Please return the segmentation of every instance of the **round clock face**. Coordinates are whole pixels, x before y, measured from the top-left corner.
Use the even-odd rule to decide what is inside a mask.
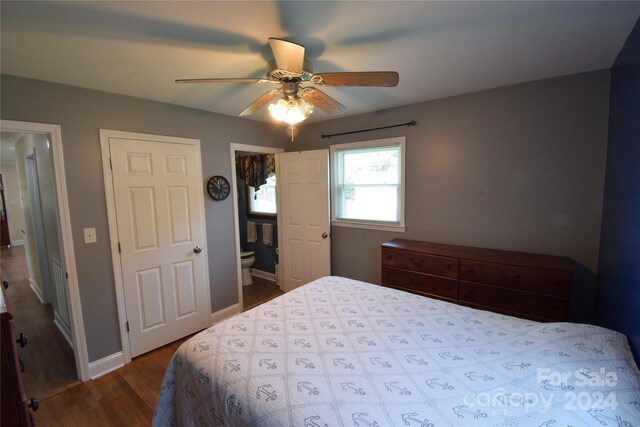
[[[230,193],[230,186],[229,181],[225,178],[221,176],[212,176],[208,181],[207,186],[207,190],[212,199],[219,201],[226,199]]]

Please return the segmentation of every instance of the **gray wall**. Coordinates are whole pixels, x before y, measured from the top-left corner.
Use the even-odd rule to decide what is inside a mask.
[[[114,285],[99,137],[99,128],[201,139],[203,184],[207,230],[207,251],[209,263],[212,309],[216,311],[238,302],[234,243],[232,198],[217,203],[205,195],[204,185],[209,176],[219,174],[231,177],[229,142],[280,147],[286,143],[286,136],[281,128],[254,121],[240,119],[162,103],[57,84],[3,75],[1,81],[1,105],[2,119],[57,124],[61,126],[71,221],[81,301],[90,363],[121,350]],[[84,227],[95,227],[98,241],[94,244],[84,244],[83,231]]]
[[[332,231],[332,272],[336,274],[376,283],[380,280],[380,244],[394,237],[499,249],[569,256],[575,261],[571,311],[573,321],[587,321],[592,318],[595,277],[597,266],[606,155],[609,87],[610,71],[604,70],[500,88],[309,125],[302,128],[294,144],[296,150],[316,149],[342,143],[406,135],[406,233],[397,233],[334,227]],[[321,135],[407,122],[415,119],[419,125],[323,139]]]

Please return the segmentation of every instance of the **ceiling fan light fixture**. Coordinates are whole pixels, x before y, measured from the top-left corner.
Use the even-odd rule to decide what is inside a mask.
[[[293,126],[307,119],[312,113],[314,108],[313,105],[298,97],[294,96],[290,96],[287,98],[283,98],[269,105],[268,110],[270,114],[275,120],[286,123],[290,126]]]

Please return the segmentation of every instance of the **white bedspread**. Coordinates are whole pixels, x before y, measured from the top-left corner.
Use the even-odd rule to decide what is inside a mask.
[[[353,280],[327,276],[209,328],[184,343],[174,355],[163,382],[153,422],[154,426],[289,426],[312,427],[355,426],[523,426],[640,426],[640,376],[624,335],[600,327],[568,323],[540,323],[469,308]]]

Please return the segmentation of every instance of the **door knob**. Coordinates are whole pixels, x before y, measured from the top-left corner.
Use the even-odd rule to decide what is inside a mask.
[[[28,405],[26,405],[34,411],[34,412],[38,410],[39,406],[39,401],[34,397],[32,397],[29,401]]]
[[[16,343],[20,344],[21,347],[25,347],[27,345],[28,341],[28,340],[27,336],[22,333],[20,333],[19,337],[16,341]]]
[[[193,250],[194,253],[196,254],[200,254],[202,252],[202,248],[201,248],[198,246],[196,246]]]
[[[325,239],[328,237],[328,234],[325,232],[323,232],[321,236],[324,240]]]

